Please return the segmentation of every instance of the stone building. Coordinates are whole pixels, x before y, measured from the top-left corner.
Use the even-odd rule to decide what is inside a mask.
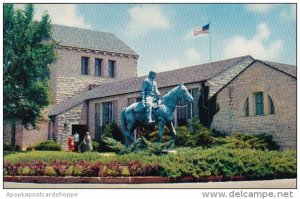
[[[296,66],[257,60],[249,55],[235,58],[158,73],[157,78],[158,87],[162,95],[180,83],[184,83],[194,97],[194,102],[183,108],[174,111],[175,125],[183,125],[193,117],[198,117],[201,122],[219,131],[228,132],[235,130],[242,132],[257,133],[270,133],[282,148],[296,148]],[[51,86],[53,94],[53,103],[48,114],[50,120],[44,124],[44,133],[40,133],[42,139],[54,137],[66,148],[66,137],[76,131],[83,135],[86,131],[90,132],[93,138],[99,138],[105,125],[113,121],[119,123],[119,117],[122,109],[140,98],[140,90],[142,82],[145,76],[137,77],[137,63],[138,55],[125,44],[112,34],[54,25],[54,40],[60,42],[57,61],[51,67]],[[29,141],[33,134],[29,131],[19,129],[13,137],[9,132],[5,133],[7,139],[17,139],[24,147],[32,145],[33,141]],[[186,102],[180,101],[177,105],[182,105]]]
[[[164,72],[157,74],[157,81],[160,92],[163,94],[183,81],[195,99],[192,104],[183,109],[179,109],[175,111],[175,125],[185,124],[191,117],[198,117],[200,121],[219,131],[228,132],[235,130],[242,132],[257,133],[270,133],[282,148],[296,148],[296,66],[289,65],[257,60],[249,56],[244,56],[231,59]],[[123,108],[136,101],[140,96],[140,88],[142,82],[145,76],[100,84],[92,89],[77,95],[65,102],[54,107],[49,113],[50,117],[55,118],[53,126],[63,126],[62,123],[67,124],[65,133],[72,133],[77,125],[81,125],[91,133],[92,137],[96,138],[100,136],[103,128],[107,124],[113,121],[119,122],[120,113]],[[62,130],[59,128],[52,132],[61,134]]]
[[[45,110],[46,113],[55,105],[65,102],[75,95],[85,91],[100,83],[132,78],[137,76],[137,63],[138,55],[129,47],[112,33],[108,33],[88,30],[58,25],[53,25],[53,33],[52,38],[59,44],[56,50],[57,56],[56,61],[50,65],[50,69],[51,73],[50,82],[52,97],[52,105]],[[27,129],[20,125],[13,126],[4,121],[4,143],[16,145],[25,148],[38,142],[52,137],[53,133],[50,129],[50,122],[46,121],[38,123],[39,130],[33,130]],[[56,129],[62,128],[59,125]]]

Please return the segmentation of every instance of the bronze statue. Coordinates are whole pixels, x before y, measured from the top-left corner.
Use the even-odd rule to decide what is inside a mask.
[[[152,71],[150,71],[148,77],[145,79],[144,80],[142,85],[141,92],[142,106],[145,107],[146,107],[147,119],[147,120],[149,123],[153,123],[154,122],[152,119],[152,110],[153,106],[155,108],[157,107],[158,99],[159,101],[160,92],[158,91],[157,84],[155,81],[156,75],[156,73]]]
[[[134,143],[133,132],[137,126],[146,124],[152,121],[158,124],[159,132],[159,140],[161,143],[163,132],[164,127],[166,124],[168,128],[171,132],[173,142],[174,141],[176,133],[173,123],[173,113],[176,107],[178,100],[181,99],[189,102],[190,104],[193,100],[193,97],[188,91],[186,87],[182,84],[179,85],[172,89],[159,100],[159,94],[155,80],[155,72],[150,72],[148,78],[144,80],[142,88],[142,101],[134,103],[123,109],[121,113],[121,125],[124,137],[125,137],[125,144],[127,148],[133,141]]]

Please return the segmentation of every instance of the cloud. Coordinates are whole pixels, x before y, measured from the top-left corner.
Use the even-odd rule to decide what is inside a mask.
[[[127,28],[127,35],[132,37],[144,35],[150,32],[157,30],[168,29],[171,25],[170,21],[165,12],[162,6],[158,5],[139,5],[129,9],[129,18],[130,16],[129,22]]]
[[[76,4],[34,4],[35,8],[35,12],[34,19],[39,21],[46,10],[49,15],[50,15],[51,23],[54,24],[64,25],[69,26],[83,28],[91,28],[91,26],[83,19],[85,18],[77,13],[76,12]],[[15,7],[23,9],[24,5],[25,4],[16,4]]]
[[[264,13],[271,9],[272,7],[272,5],[270,4],[250,4],[246,5],[246,7],[247,11],[254,12]]]
[[[187,63],[189,63],[189,65],[194,65],[199,63],[202,59],[201,54],[194,48],[189,48],[191,49],[187,49],[185,53],[185,58],[186,56]]]
[[[295,20],[296,18],[296,6],[290,6],[290,9],[288,10],[286,9],[280,12],[280,16],[284,19],[291,20]]]
[[[179,61],[178,57],[172,57],[161,62],[157,62],[153,64],[151,64],[151,70],[153,70],[157,72],[160,72],[172,70],[184,67],[189,66],[200,64],[201,64],[204,59],[203,58],[199,52],[194,48],[188,48],[183,52],[183,56],[179,57],[181,58]],[[146,75],[148,70],[146,69],[148,68],[144,68],[141,72]]]
[[[258,59],[271,60],[278,59],[278,58],[283,47],[283,41],[280,39],[274,41],[271,43],[267,41],[271,38],[270,37],[271,33],[268,27],[265,23],[262,23],[257,26],[257,30],[256,35],[252,36],[254,37],[249,39],[243,36],[236,36],[227,40],[225,43],[225,47],[223,51],[223,58],[230,58],[239,56],[250,55]]]

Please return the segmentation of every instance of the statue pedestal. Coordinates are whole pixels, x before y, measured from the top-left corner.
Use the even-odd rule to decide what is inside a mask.
[[[170,150],[164,149],[166,150],[162,150],[161,153],[164,154],[177,154],[177,151],[175,150]]]

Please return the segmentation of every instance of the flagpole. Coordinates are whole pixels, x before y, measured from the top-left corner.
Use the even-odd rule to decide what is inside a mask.
[[[211,62],[211,33],[210,29],[211,31],[210,22],[209,20],[209,30],[210,28],[209,33],[209,39],[210,53],[210,64]]]

